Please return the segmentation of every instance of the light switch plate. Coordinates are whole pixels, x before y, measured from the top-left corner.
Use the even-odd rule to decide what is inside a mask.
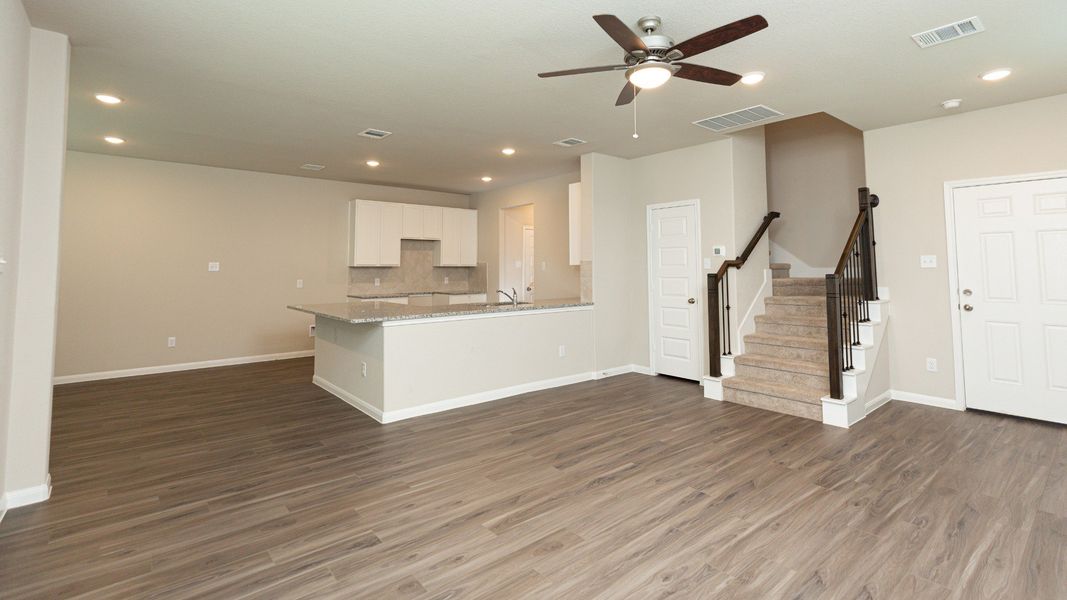
[[[936,358],[926,358],[926,367],[927,371],[932,372],[938,372],[938,362]]]
[[[216,272],[220,271],[220,263],[218,262],[209,262],[208,265],[208,271],[211,272]]]
[[[712,259],[707,257],[706,256],[703,260],[703,268],[706,269],[711,269],[712,267]]]
[[[301,289],[304,287],[304,283],[303,279],[297,279],[296,282],[296,287],[297,289]]]
[[[936,255],[920,255],[920,268],[937,268],[937,259]]]
[[[379,287],[380,285],[380,278],[374,278],[374,285],[375,287]]]

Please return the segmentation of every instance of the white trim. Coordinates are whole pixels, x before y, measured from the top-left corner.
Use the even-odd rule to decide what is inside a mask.
[[[960,411],[966,410],[961,403],[955,399],[939,397],[893,389],[889,391],[893,400],[897,400],[930,406]]]
[[[537,381],[485,391],[408,408],[384,412],[381,422],[388,423],[492,401],[526,393],[588,381],[593,379],[592,373],[586,372],[572,375]]]
[[[384,327],[394,327],[421,324],[429,322],[443,322],[505,317],[513,317],[534,314],[540,314],[585,311],[591,311],[595,307],[591,304],[582,304],[584,305],[547,308],[532,308],[516,310],[507,310],[498,312],[465,314],[382,321],[373,321],[365,323],[353,323],[347,320],[334,318],[328,315],[316,315],[343,323],[356,324],[380,325]]]
[[[592,379],[597,380],[618,375],[630,373],[636,373],[651,376],[656,375],[651,368],[643,365],[629,364],[600,370],[592,373]]]
[[[319,387],[349,404],[372,418],[380,423],[384,423],[383,417],[384,413],[363,400],[339,387],[318,375],[314,375],[312,380],[313,384]]]
[[[959,311],[959,281],[957,257],[957,242],[954,197],[954,191],[962,188],[1026,182],[1067,177],[1067,171],[1052,171],[1035,173],[949,181],[944,182],[944,203],[947,246],[947,273],[949,289],[949,306],[953,347],[954,385],[957,399],[948,399],[902,392],[916,398],[923,398],[928,400],[908,400],[904,398],[899,399],[959,410],[966,410],[966,385],[963,352],[962,327]],[[947,401],[952,405],[944,405]]]
[[[647,276],[646,287],[648,310],[648,331],[649,365],[650,374],[658,374],[655,358],[655,337],[654,326],[655,322],[653,296],[652,265],[652,211],[673,208],[694,207],[695,211],[694,234],[696,240],[697,254],[694,261],[694,273],[696,280],[697,298],[699,303],[701,293],[704,289],[703,284],[701,221],[701,208],[699,198],[679,201],[651,204],[646,205],[646,270]],[[696,344],[698,371],[698,382],[703,376],[705,360],[703,326],[702,319],[694,323],[695,327],[691,328]]]
[[[723,377],[716,377],[704,376],[702,383],[705,398],[720,401],[724,401],[724,393],[722,383]]]
[[[827,274],[834,272],[835,267],[826,267],[810,266],[783,247],[770,240],[769,245],[771,258],[773,263],[786,263],[790,265],[790,277],[823,277]]]
[[[299,351],[249,356],[156,366],[59,376],[53,377],[53,385],[57,385],[163,373],[263,362],[314,356],[314,350]]]
[[[6,513],[6,510],[43,502],[49,499],[52,489],[50,474],[47,474],[45,483],[35,486],[6,492],[0,500],[1,513]]]
[[[0,523],[2,523],[3,519],[6,514],[7,510],[6,499],[6,494],[0,494]]]
[[[888,389],[875,397],[865,401],[865,410],[866,414],[870,414],[887,403],[892,399],[892,389]]]
[[[757,291],[751,303],[739,324],[736,331],[736,344],[737,350],[736,355],[742,355],[745,353],[744,341],[744,336],[756,332],[756,325],[754,319],[758,314],[766,314],[766,309],[765,302],[766,298],[772,295],[772,286],[773,272],[769,268],[764,270],[764,278],[760,288]]]
[[[842,399],[834,399],[828,395],[821,398],[822,416],[823,424],[844,428],[848,428],[861,420],[866,416],[864,404],[855,396]]]

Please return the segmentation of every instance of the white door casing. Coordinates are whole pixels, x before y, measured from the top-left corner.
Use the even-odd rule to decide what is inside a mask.
[[[1061,177],[953,188],[952,193],[955,239],[959,339],[964,391],[967,407],[1063,423],[1067,423],[1067,177]]]
[[[648,224],[650,343],[651,365],[653,372],[699,381],[702,374],[702,338],[700,261],[699,210],[697,201],[648,206]]]
[[[522,301],[531,302],[534,300],[535,260],[535,231],[533,226],[523,226],[522,231],[523,234],[522,245],[522,288],[519,290]]]

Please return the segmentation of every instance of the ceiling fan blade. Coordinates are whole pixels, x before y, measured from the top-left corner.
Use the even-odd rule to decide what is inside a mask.
[[[628,68],[626,65],[614,65],[610,66],[603,66],[580,68],[542,73],[538,73],[538,77],[544,78],[589,73],[609,71],[620,70]]]
[[[675,45],[668,52],[676,50],[682,53],[684,57],[690,57],[734,41],[768,27],[768,23],[765,18],[759,15],[754,15],[706,32]]]
[[[673,76],[706,83],[728,86],[734,85],[741,79],[741,75],[726,71],[710,67],[685,63],[672,63],[681,67]]]
[[[618,18],[614,15],[605,14],[592,16],[594,19],[607,34],[620,46],[629,53],[636,51],[648,51],[647,47],[637,34]]]
[[[618,97],[615,106],[621,106],[626,105],[632,102],[641,89],[628,82],[624,86]]]

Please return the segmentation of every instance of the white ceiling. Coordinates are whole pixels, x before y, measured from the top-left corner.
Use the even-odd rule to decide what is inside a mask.
[[[695,120],[761,103],[793,116],[825,111],[863,130],[943,115],[941,100],[959,97],[969,110],[1067,92],[1067,3],[1062,0],[884,0],[763,0],[575,2],[571,0],[356,1],[345,0],[23,0],[34,26],[69,34],[73,46],[68,146],[77,150],[315,177],[471,192],[578,169],[578,155],[591,150],[630,158],[713,140],[720,136],[689,124]],[[539,80],[536,72],[619,62],[622,52],[590,17],[600,12],[614,13],[630,25],[648,13],[661,15],[665,32],[677,41],[757,12],[768,18],[770,28],[692,60],[737,72],[764,70],[768,78],[759,86],[726,88],[677,79],[638,97],[639,140],[632,139],[632,107],[615,108],[614,100],[625,80],[621,71]],[[983,33],[921,51],[909,35],[977,14],[987,26]],[[1015,68],[1014,76],[997,84],[981,82],[976,74],[1000,65]],[[103,107],[91,97],[102,90],[128,99],[121,107]],[[396,132],[384,141],[367,140],[354,135],[368,126]],[[550,143],[572,135],[591,142],[566,150]],[[115,148],[101,141],[103,134],[122,135],[129,143]],[[317,175],[297,168],[308,162],[328,165]],[[498,153],[506,145],[519,149],[511,159]],[[375,171],[363,165],[370,157],[383,162]]]

